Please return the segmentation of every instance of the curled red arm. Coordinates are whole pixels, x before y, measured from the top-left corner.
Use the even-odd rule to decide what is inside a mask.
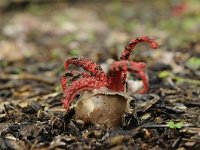
[[[134,49],[137,44],[143,42],[148,42],[153,49],[157,48],[158,46],[158,44],[155,40],[151,39],[147,36],[142,36],[140,37],[139,37],[135,39],[130,41],[125,47],[125,48],[122,53],[120,59],[123,60],[128,60],[131,54],[131,53]]]

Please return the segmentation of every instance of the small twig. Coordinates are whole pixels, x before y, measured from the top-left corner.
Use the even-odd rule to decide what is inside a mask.
[[[180,142],[182,138],[182,136],[179,136],[174,142],[172,145],[172,148],[175,149],[177,148],[180,143]]]
[[[169,78],[173,80],[176,80],[176,82],[187,83],[198,85],[200,85],[200,81],[198,80],[192,79],[184,78],[177,76],[171,72],[167,71],[164,71],[160,73],[159,76],[161,78]],[[172,86],[174,86],[172,82],[171,81],[170,84],[172,83]]]
[[[191,79],[183,78],[175,76],[171,77],[179,82],[191,83],[192,84],[200,85],[200,81],[198,80]]]
[[[143,128],[169,128],[169,125],[165,124],[157,125],[159,124],[148,124],[140,126]],[[185,128],[190,127],[195,127],[195,125],[191,124],[185,124],[181,127]]]
[[[7,117],[10,119],[10,116],[7,109],[6,105],[4,103],[3,107],[4,105],[4,109]]]
[[[177,109],[174,108],[169,106],[165,106],[165,109],[176,113],[179,114],[184,113],[184,111]]]
[[[163,105],[165,106],[155,105],[155,107],[161,109],[165,109],[169,111],[171,111],[178,114],[184,113],[184,111],[176,109],[170,106],[167,106]]]

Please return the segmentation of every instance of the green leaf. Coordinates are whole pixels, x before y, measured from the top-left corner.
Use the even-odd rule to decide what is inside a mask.
[[[183,127],[183,123],[182,122],[174,123],[174,121],[169,121],[168,123],[167,121],[167,126],[172,129],[181,129]]]
[[[78,55],[78,51],[79,51],[76,47],[74,50],[73,48],[70,52],[70,55],[73,56],[77,56]]]
[[[183,127],[183,123],[179,122],[180,123],[176,123],[175,126],[178,130],[179,129]]]
[[[163,71],[159,73],[159,78],[166,78],[172,75],[173,74],[169,71]]]
[[[167,123],[168,127],[172,129],[174,129],[176,127],[174,122],[172,121],[168,122]]]
[[[200,68],[200,58],[194,57],[190,58],[186,63],[186,66],[192,69],[196,70]]]

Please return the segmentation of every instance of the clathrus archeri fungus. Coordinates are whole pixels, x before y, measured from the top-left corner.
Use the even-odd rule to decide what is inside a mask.
[[[82,57],[84,58],[74,57],[70,58],[66,60],[65,64],[65,68],[66,72],[61,79],[62,88],[64,93],[64,97],[63,102],[64,106],[67,111],[71,103],[74,99],[77,94],[81,93],[84,95],[79,97],[79,101],[83,102],[82,99],[87,99],[90,97],[91,100],[92,101],[97,101],[94,103],[99,103],[99,100],[94,100],[94,98],[91,98],[92,96],[96,96],[98,99],[106,99],[106,101],[113,99],[113,95],[117,95],[117,99],[121,98],[126,100],[124,104],[122,104],[117,100],[113,100],[120,104],[118,105],[110,104],[106,104],[110,106],[117,107],[117,111],[112,111],[115,113],[119,111],[118,107],[122,107],[124,112],[127,107],[126,105],[127,97],[123,95],[126,91],[126,84],[127,72],[136,73],[141,79],[143,83],[143,89],[137,92],[142,94],[148,92],[148,81],[147,76],[144,71],[145,71],[146,65],[144,62],[136,62],[129,59],[131,54],[135,47],[138,43],[145,42],[149,43],[152,48],[156,48],[159,46],[155,40],[151,39],[147,36],[142,36],[130,41],[125,47],[122,53],[119,61],[116,61],[112,64],[108,73],[104,72],[100,65],[96,64],[95,62],[88,58]],[[84,69],[86,72],[82,72],[74,70],[69,70],[69,65],[75,65]],[[93,108],[97,106],[92,106],[92,110],[96,110],[102,113],[99,109],[105,105],[99,105],[97,109]],[[95,90],[96,91],[100,89],[104,89],[99,92],[94,93],[90,93]],[[88,91],[89,95],[85,96],[84,92]],[[87,109],[81,106],[80,109]],[[85,119],[86,120],[88,119],[88,115]],[[105,97],[110,96],[109,99]],[[70,82],[69,86],[66,85]],[[112,92],[117,94],[111,94]],[[83,113],[87,113],[84,110]],[[81,110],[78,111],[81,112]],[[90,110],[91,112],[91,107]]]

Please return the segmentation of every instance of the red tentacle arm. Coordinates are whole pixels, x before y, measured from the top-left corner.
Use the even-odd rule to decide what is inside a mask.
[[[114,91],[125,92],[126,77],[127,73],[126,73],[128,69],[128,61],[124,60],[120,61],[117,61],[113,63],[110,69],[109,74],[109,83],[108,88]]]
[[[80,78],[84,78],[91,77],[91,75],[85,72],[82,72],[74,70],[67,70],[65,74],[61,77],[61,85],[64,92],[66,88],[66,87],[68,83],[67,84],[68,80],[70,82],[72,82]]]
[[[143,89],[139,90],[138,93],[143,94],[147,92],[149,88],[148,82],[148,78],[146,74],[145,75],[144,71],[140,70],[142,71],[137,71],[138,76],[139,75],[143,82]]]
[[[68,59],[67,59],[65,63],[65,70],[68,70],[69,65],[72,64],[76,65],[77,66],[81,67],[85,70],[91,73],[92,76],[101,75],[99,74],[105,75],[104,71],[103,70],[99,64],[98,66],[95,62],[88,58],[82,57],[78,58],[80,57],[73,57]]]
[[[122,53],[120,59],[123,60],[128,60],[132,51],[134,50],[135,46],[139,43],[144,42],[148,42],[153,49],[157,48],[158,46],[158,44],[155,40],[151,39],[147,36],[143,36],[139,37],[129,42],[125,47],[125,48]]]
[[[66,89],[64,93],[65,93],[65,97],[63,101],[64,106],[67,111],[71,103],[74,99],[75,96],[79,93],[83,91],[89,90],[98,89],[102,87],[106,87],[107,85],[107,80],[101,81],[100,81],[93,77],[88,77],[90,78],[82,78],[73,82],[70,86],[70,87]]]
[[[63,75],[60,80],[61,80],[61,85],[63,92],[66,90],[67,86],[67,81],[65,75]]]
[[[143,89],[139,90],[138,93],[143,94],[147,92],[149,87],[148,82],[148,78],[145,72],[144,71],[146,67],[146,64],[143,62],[138,62],[130,61],[130,67],[128,71],[133,72],[131,73],[136,73],[141,79],[143,83]]]
[[[148,80],[146,74],[144,72],[145,67],[146,69],[146,64],[142,62],[136,62],[132,61],[122,60],[123,61],[118,61],[112,64],[114,65],[111,66],[111,70],[109,74],[110,75],[108,88],[114,91],[118,91],[125,92],[125,85],[126,81],[127,71],[134,72],[135,72],[139,75],[143,82],[143,90],[138,92],[143,93],[147,92],[148,88]]]

